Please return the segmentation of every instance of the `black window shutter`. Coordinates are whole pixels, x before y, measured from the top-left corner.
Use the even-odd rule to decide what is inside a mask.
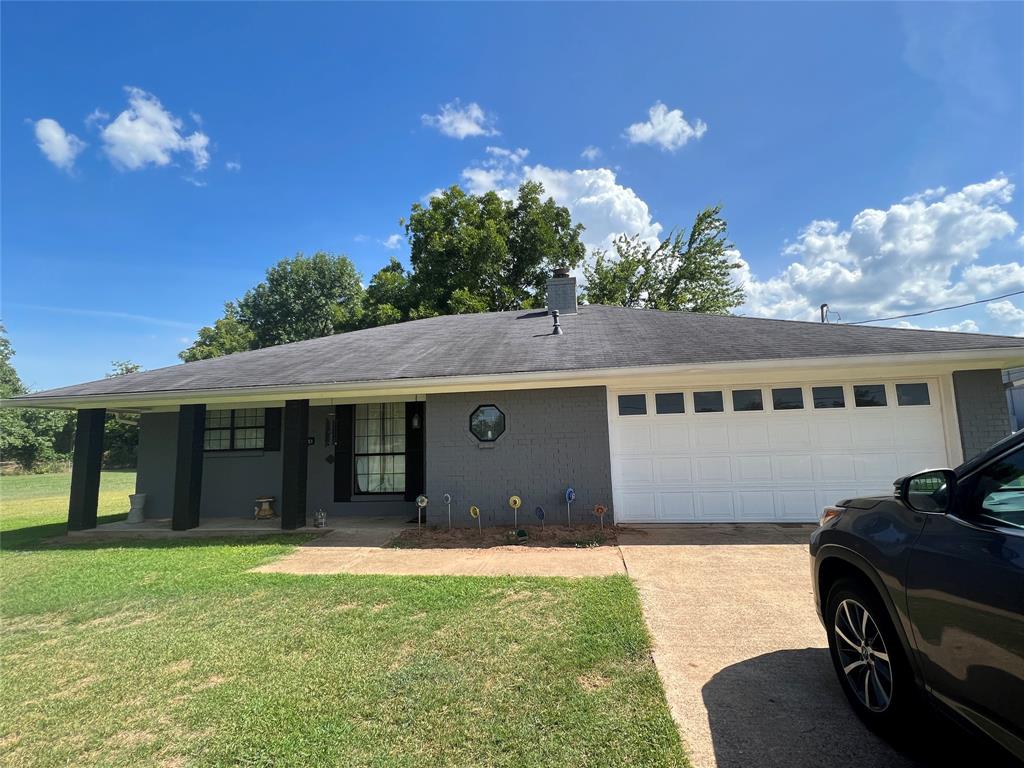
[[[265,425],[264,438],[264,451],[281,451],[281,445],[282,413],[282,408],[266,408],[264,420]]]
[[[334,452],[334,502],[350,502],[353,490],[354,414],[354,405],[337,405],[335,421],[336,429]]]
[[[425,490],[425,464],[424,437],[426,428],[425,419],[425,403],[421,401],[406,402],[406,488],[405,497],[406,501],[412,501]],[[414,415],[419,417],[419,427],[414,429],[413,424]]]

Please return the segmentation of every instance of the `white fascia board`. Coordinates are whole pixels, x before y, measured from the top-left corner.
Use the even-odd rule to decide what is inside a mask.
[[[0,400],[0,407],[18,407],[68,409],[99,407],[128,412],[148,412],[171,406],[202,403],[212,406],[227,407],[234,404],[250,406],[280,404],[286,399],[308,399],[319,404],[365,401],[382,398],[415,399],[417,395],[460,392],[593,386],[627,386],[638,378],[652,382],[723,383],[755,380],[763,383],[790,381],[799,376],[848,376],[853,370],[861,377],[884,371],[887,377],[949,373],[954,370],[994,368],[1004,369],[1024,365],[1024,349],[990,349],[969,351],[779,359],[698,364],[682,364],[568,371],[548,371],[341,383],[211,389],[43,398],[27,401]]]

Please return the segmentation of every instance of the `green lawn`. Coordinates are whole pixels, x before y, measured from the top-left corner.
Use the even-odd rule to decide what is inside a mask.
[[[580,580],[489,578],[298,576],[248,573],[249,569],[289,551],[296,538],[116,542],[44,540],[63,531],[68,483],[66,476],[37,476],[0,479],[0,558],[2,630],[0,641],[0,752],[6,765],[489,766],[679,766],[687,764],[652,662],[636,592],[625,577]],[[124,513],[133,480],[129,473],[106,473],[101,490],[101,514]]]

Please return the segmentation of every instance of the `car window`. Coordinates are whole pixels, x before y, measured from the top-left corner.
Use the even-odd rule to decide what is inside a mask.
[[[969,480],[967,492],[966,510],[969,515],[977,516],[981,522],[1024,529],[1024,446],[986,465]]]

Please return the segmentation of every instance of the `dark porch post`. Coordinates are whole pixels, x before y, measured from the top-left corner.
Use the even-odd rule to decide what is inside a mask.
[[[292,530],[304,526],[306,521],[308,449],[309,415],[309,400],[286,400],[284,411],[282,474],[281,529]]]
[[[181,406],[178,415],[178,422],[172,518],[172,530],[181,531],[197,527],[199,522],[203,466],[203,449],[206,406],[202,404]]]
[[[97,524],[97,510],[106,412],[104,408],[78,410],[75,436],[68,522],[68,531],[75,531],[95,528]]]

